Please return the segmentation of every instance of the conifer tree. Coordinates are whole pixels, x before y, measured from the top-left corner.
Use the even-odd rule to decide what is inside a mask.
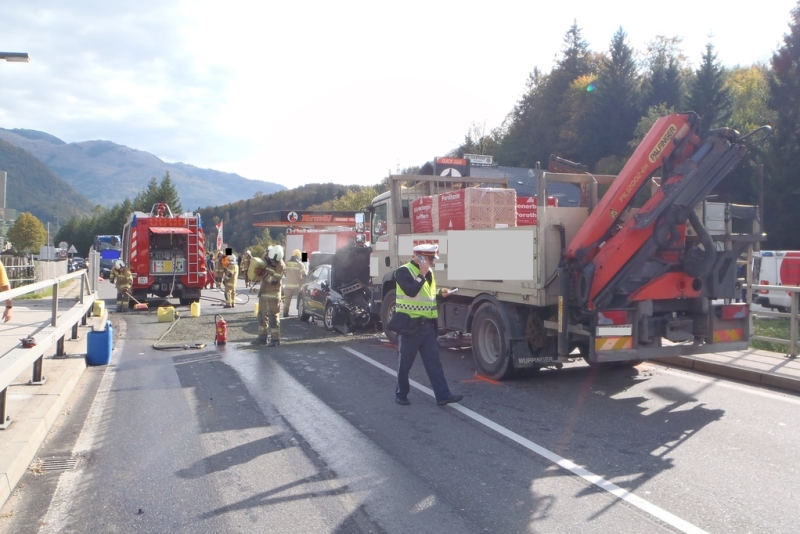
[[[717,60],[713,44],[708,43],[701,64],[695,72],[695,76],[691,81],[688,102],[689,108],[701,117],[699,132],[700,137],[705,139],[710,129],[725,126],[726,121],[731,117],[733,101],[729,88],[725,87],[725,70]]]
[[[768,247],[773,248],[796,250],[800,248],[800,234],[796,231],[800,223],[800,216],[797,207],[800,202],[800,132],[800,0],[792,10],[790,16],[789,32],[783,36],[783,44],[773,55],[771,60],[770,105],[777,114],[773,135],[768,148],[770,156],[767,161],[765,184],[765,226],[768,236]]]

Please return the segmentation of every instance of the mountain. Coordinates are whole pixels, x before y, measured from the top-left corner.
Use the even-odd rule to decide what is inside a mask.
[[[95,204],[110,207],[123,201],[125,197],[132,199],[145,188],[151,178],[161,179],[167,171],[179,194],[183,207],[189,210],[251,198],[258,193],[267,194],[288,189],[282,185],[264,181],[247,179],[237,174],[205,169],[181,163],[167,163],[151,154],[108,141],[87,141],[75,143],[67,143],[49,134],[33,130],[19,129],[8,130],[0,128],[0,139],[26,150],[52,171]]]
[[[89,214],[94,206],[91,202],[25,150],[4,141],[0,139],[0,170],[7,171],[6,207],[20,212],[30,212],[44,223],[62,223],[72,217]]]

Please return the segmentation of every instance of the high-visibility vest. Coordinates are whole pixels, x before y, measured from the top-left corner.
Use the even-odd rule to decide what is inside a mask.
[[[407,296],[403,291],[400,284],[396,284],[396,293],[395,312],[404,313],[413,318],[419,317],[423,318],[436,319],[438,315],[436,300],[436,296],[437,292],[435,278],[431,271],[432,277],[430,283],[426,281],[416,296],[412,297]],[[415,279],[419,274],[419,270],[414,264],[409,262],[401,267],[409,270]]]

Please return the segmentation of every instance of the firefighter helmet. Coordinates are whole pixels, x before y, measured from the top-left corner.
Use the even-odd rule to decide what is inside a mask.
[[[284,251],[282,245],[276,245],[269,248],[267,252],[267,256],[271,261],[279,262],[283,260],[284,255]]]
[[[297,257],[300,258],[302,254],[300,250],[299,249],[295,249],[294,251],[293,249],[292,255],[293,257]]]

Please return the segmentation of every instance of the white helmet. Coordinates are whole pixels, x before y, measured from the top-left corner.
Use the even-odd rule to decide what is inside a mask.
[[[267,257],[273,261],[278,262],[282,261],[284,256],[284,251],[282,245],[276,245],[269,248],[267,252]]]
[[[245,251],[244,255],[249,257],[251,256],[251,252],[249,249]]]
[[[228,256],[229,264],[237,265],[237,259],[235,255],[230,255]]]

